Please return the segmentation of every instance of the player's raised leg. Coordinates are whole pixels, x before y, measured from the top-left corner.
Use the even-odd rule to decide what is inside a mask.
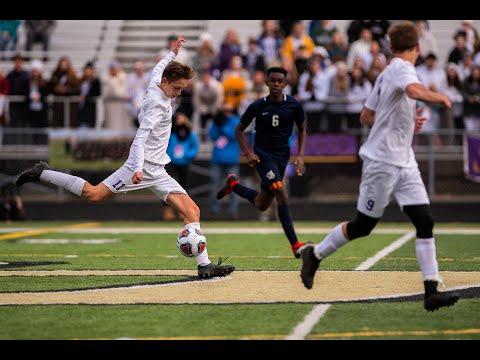
[[[193,228],[201,231],[200,222],[200,209],[191,198],[187,194],[183,193],[170,192],[166,197],[165,200],[168,204],[174,208],[183,216],[185,229],[189,228]],[[203,252],[196,257],[197,267],[198,265],[198,274],[200,278],[221,277],[228,275],[235,270],[234,266],[228,265],[214,264],[209,260],[207,247]]]
[[[375,218],[364,214],[358,211],[354,220],[338,224],[324,239],[323,241],[314,246],[308,244],[302,249],[301,253],[303,262],[301,270],[301,278],[306,288],[311,289],[313,285],[314,276],[319,266],[321,260],[331,255],[350,241],[362,237],[368,236],[375,227],[380,218]]]
[[[78,196],[85,198],[93,203],[97,203],[102,201],[114,194],[102,183],[94,186],[82,178],[61,172],[51,170],[47,163],[41,162],[31,168],[26,170],[19,175],[16,181],[16,186],[19,187],[26,183],[35,182],[41,182],[53,184],[65,189]]]

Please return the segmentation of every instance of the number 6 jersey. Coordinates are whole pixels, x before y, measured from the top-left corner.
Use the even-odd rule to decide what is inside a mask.
[[[257,100],[250,105],[242,116],[241,121],[246,127],[255,119],[255,131],[254,148],[262,150],[267,153],[281,157],[290,157],[290,147],[289,140],[293,132],[293,126],[295,122],[299,127],[305,120],[305,113],[300,103],[292,97],[287,95],[283,95],[283,100],[279,102],[274,102],[270,100],[269,96]]]

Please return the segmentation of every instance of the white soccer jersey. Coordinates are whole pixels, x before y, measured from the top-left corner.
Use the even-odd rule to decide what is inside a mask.
[[[359,153],[361,157],[401,167],[413,167],[417,165],[412,147],[412,143],[415,125],[415,109],[416,101],[406,95],[406,87],[411,84],[420,83],[413,64],[395,57],[377,79],[373,89],[365,104],[368,109],[375,111],[375,121],[367,140],[362,146]]]
[[[152,72],[152,76],[138,116],[140,125],[130,149],[130,153],[125,165],[133,171],[142,171],[145,160],[155,164],[164,165],[170,162],[170,159],[166,152],[171,132],[172,118],[172,112],[171,99],[167,97],[157,84],[161,82],[163,73],[167,65],[174,60],[176,56],[174,52],[169,52],[154,68]]]

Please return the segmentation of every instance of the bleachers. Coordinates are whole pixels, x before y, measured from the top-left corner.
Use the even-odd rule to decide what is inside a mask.
[[[132,69],[133,63],[136,59],[140,59],[144,61],[147,68],[154,67],[155,59],[161,49],[165,48],[168,36],[175,34],[183,33],[188,41],[185,47],[192,51],[198,47],[200,34],[206,30],[208,21],[206,20],[125,20],[121,27],[116,48],[116,58],[122,65],[127,72]]]

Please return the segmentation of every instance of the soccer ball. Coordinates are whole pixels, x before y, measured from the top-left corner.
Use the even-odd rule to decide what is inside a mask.
[[[178,236],[177,241],[177,247],[182,255],[189,257],[196,257],[204,251],[206,247],[206,239],[202,232],[198,229],[192,228],[188,228],[183,230]]]

